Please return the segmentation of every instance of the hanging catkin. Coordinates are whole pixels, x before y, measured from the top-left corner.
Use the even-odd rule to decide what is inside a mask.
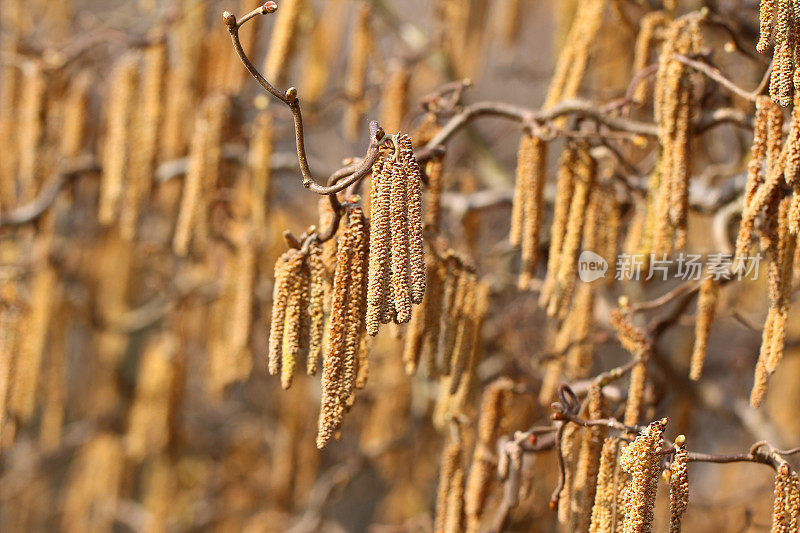
[[[282,255],[275,264],[270,333],[268,361],[269,373],[275,375],[281,370],[281,356],[283,348],[283,344],[286,310],[292,278],[295,274],[292,269],[296,267],[299,253],[295,250],[289,250]]]
[[[690,54],[698,52],[702,45],[698,20],[681,18],[671,23],[666,30],[659,61],[659,68],[656,76],[654,114],[659,128],[659,142],[661,146],[661,157],[659,163],[659,190],[656,204],[654,240],[653,251],[658,254],[668,253],[674,248],[683,249],[686,238],[686,222],[688,207],[688,187],[690,167],[690,134],[695,105],[691,71],[673,56],[677,54]]]
[[[396,132],[400,130],[408,107],[408,95],[410,80],[410,69],[402,62],[396,62],[390,66],[389,74],[383,88],[381,103],[382,108],[381,113],[380,123],[385,130],[389,132]]]
[[[195,122],[195,128],[192,136],[188,167],[184,180],[183,189],[173,240],[173,251],[180,256],[184,256],[188,254],[194,223],[200,212],[203,192],[203,181],[206,170],[207,159],[206,154],[210,132],[210,121],[202,108]]]
[[[636,363],[631,372],[628,392],[628,396],[623,420],[626,425],[632,426],[637,424],[642,415],[644,403],[644,395],[647,377],[647,359],[642,359]]]
[[[773,69],[770,79],[770,97],[777,103],[785,107],[791,103],[793,91],[793,82],[795,67],[797,40],[796,17],[794,1],[784,0],[777,2],[773,0],[762,0],[760,16],[760,38],[756,49],[760,52],[765,52],[771,35],[774,35]]]
[[[443,533],[458,532],[461,522],[463,499],[458,497],[463,495],[463,473],[462,460],[463,446],[460,438],[456,437],[447,443],[442,453],[439,474],[439,481],[436,498],[436,512],[433,531],[437,533]]]
[[[657,30],[663,25],[667,19],[666,13],[662,11],[653,11],[643,16],[640,21],[640,29],[637,35],[634,50],[634,57],[632,71],[635,75],[645,69],[650,64],[650,54],[656,35]],[[635,89],[633,99],[637,102],[644,103],[647,93],[647,83],[641,80]]]
[[[535,274],[539,256],[540,233],[543,214],[543,194],[546,177],[546,143],[538,137],[525,135],[521,142],[529,146],[520,149],[520,158],[518,162],[518,180],[520,172],[527,174],[526,183],[526,188],[523,192],[523,214],[521,238],[522,246],[522,265],[517,287],[523,290],[529,289]]]
[[[787,497],[787,489],[790,482],[790,469],[788,464],[785,463],[780,465],[775,479],[774,488],[774,495],[772,519],[772,527],[771,531],[774,533],[782,533],[788,531]]]
[[[319,361],[322,354],[324,327],[324,310],[326,269],[322,260],[322,249],[317,245],[311,245],[308,257],[308,265],[310,272],[310,289],[308,314],[310,319],[309,334],[309,350],[307,362],[307,374],[312,375],[316,374]]]
[[[369,59],[373,43],[372,31],[370,26],[371,10],[369,3],[363,2],[358,5],[350,46],[347,70],[344,84],[347,104],[343,120],[344,132],[345,137],[350,140],[357,140],[361,120],[366,107],[365,92]]]
[[[408,224],[408,242],[410,267],[411,299],[412,303],[419,304],[423,298],[426,286],[426,276],[424,246],[422,202],[422,181],[420,168],[413,151],[412,142],[409,136],[403,132],[396,137],[400,147],[400,155],[403,165],[407,191],[406,193]]]
[[[346,312],[347,327],[344,342],[344,371],[339,395],[348,402],[352,397],[358,371],[359,351],[364,330],[364,316],[366,293],[366,266],[369,243],[365,226],[366,222],[361,208],[353,208],[349,215],[348,233],[352,235],[352,245],[353,255],[351,261]]]
[[[284,318],[284,328],[281,355],[281,384],[284,389],[288,389],[292,383],[296,365],[308,326],[307,314],[309,275],[308,269],[304,262],[305,257],[302,252],[298,252],[289,261],[286,268],[290,270],[290,276],[287,286],[288,293]]]
[[[577,269],[578,255],[583,235],[583,225],[585,221],[585,214],[596,178],[596,163],[589,153],[588,143],[582,142],[579,146],[577,154],[575,184],[566,223],[563,241],[559,252],[558,269],[555,275],[555,284],[552,297],[547,308],[548,316],[563,318],[574,288]]]
[[[497,459],[495,450],[496,442],[503,430],[503,420],[510,406],[513,382],[506,378],[502,378],[488,385],[483,394],[478,422],[477,437],[466,485],[465,498],[466,531],[478,533],[491,486],[492,481],[495,477]]]
[[[381,317],[387,294],[392,248],[391,219],[391,202],[393,165],[389,158],[385,158],[378,161],[373,168],[371,183],[371,205],[370,241],[366,321],[367,331],[372,336],[377,335],[381,322]]]
[[[689,497],[688,474],[688,452],[685,447],[685,435],[679,435],[675,440],[675,448],[676,448],[670,468],[670,533],[679,533],[681,530],[681,519],[688,505]]]
[[[617,455],[620,441],[618,437],[606,437],[602,447],[594,502],[589,530],[590,533],[613,533],[613,524],[617,495],[615,487],[615,471],[617,467]]]
[[[365,275],[367,246],[363,214],[360,209],[352,209],[349,214],[347,226],[340,240],[337,253],[337,260],[333,284],[331,310],[327,334],[328,342],[323,368],[322,383],[322,397],[318,428],[317,445],[320,449],[324,447],[341,424],[345,408],[349,401],[357,371],[355,367],[360,333],[363,326],[363,313],[365,294]],[[350,318],[356,316],[355,324]]]
[[[302,12],[305,8],[307,0],[285,0],[280,3],[280,7],[272,34],[264,66],[264,75],[270,82],[279,87],[285,85],[289,68],[294,56],[300,36],[299,25]]]
[[[699,380],[702,374],[704,363],[706,357],[709,337],[711,326],[713,322],[716,309],[719,290],[719,284],[713,277],[709,275],[701,283],[698,299],[697,310],[697,316],[695,324],[695,339],[693,351],[691,356],[689,378],[695,381]]]
[[[604,440],[607,432],[602,426],[584,427],[582,433],[580,449],[576,467],[570,523],[573,531],[588,531],[591,522],[592,504],[594,502],[599,472],[601,456]],[[587,397],[587,419],[594,420],[606,417],[606,408],[602,389],[596,385],[590,388]]]
[[[629,474],[630,478],[626,486],[624,497],[625,504],[623,525],[622,529],[623,533],[649,533],[652,529],[654,517],[654,507],[660,470],[661,458],[657,452],[659,448],[666,420],[652,422],[631,444],[622,449],[619,460],[621,468]]]
[[[567,525],[570,519],[573,499],[575,493],[574,488],[575,475],[579,450],[581,441],[580,425],[575,424],[568,424],[564,430],[561,440],[561,451],[564,463],[564,483],[557,502],[558,519],[561,524]]]
[[[749,210],[758,189],[764,182],[767,170],[766,164],[768,120],[771,113],[771,108],[778,107],[767,96],[761,96],[756,101],[756,111],[754,119],[754,130],[750,161],[748,165],[748,173],[744,199],[744,212]],[[749,252],[754,227],[755,217],[747,218],[743,216],[737,238],[733,270],[739,272],[744,265],[744,259]]]
[[[560,157],[557,178],[557,187],[552,225],[550,233],[551,237],[546,275],[539,301],[540,307],[546,308],[555,285],[561,250],[569,217],[569,211],[575,185],[575,167],[577,154],[572,144],[568,143],[563,150]]]
[[[797,472],[792,472],[789,479],[789,485],[787,491],[787,501],[788,525],[789,531],[796,531],[800,530],[800,479],[798,476]]]
[[[138,75],[138,56],[126,56],[121,60],[112,73],[109,87],[108,106],[106,112],[107,127],[104,145],[101,184],[98,211],[98,219],[102,225],[110,225],[117,217],[118,203],[123,192],[125,174],[132,157],[130,134],[133,130],[134,112],[136,111]]]
[[[444,156],[432,158],[426,165],[426,174],[428,178],[427,191],[425,196],[424,225],[433,232],[438,232],[441,221],[441,197],[444,185]]]
[[[142,201],[149,192],[157,150],[162,112],[162,99],[168,58],[166,41],[160,41],[148,47],[144,53],[144,61],[137,113],[131,120],[134,130],[134,136],[131,148],[131,164],[128,175],[128,180],[120,215],[120,237],[129,241],[134,239]]]
[[[404,323],[409,321],[411,317],[410,262],[408,215],[408,192],[404,177],[404,167],[403,163],[396,161],[392,164],[391,193],[390,209],[391,219],[391,282],[394,304],[397,315],[396,323]]]
[[[575,97],[585,74],[590,53],[603,19],[603,13],[607,0],[589,0],[582,3],[575,16],[564,46],[561,51],[543,108],[549,108],[561,101],[570,99]]]

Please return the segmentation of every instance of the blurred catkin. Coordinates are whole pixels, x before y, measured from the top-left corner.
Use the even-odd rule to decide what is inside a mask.
[[[21,191],[20,196],[22,201],[31,201],[43,178],[42,173],[47,171],[46,162],[46,152],[42,151],[42,144],[45,139],[48,102],[47,95],[49,80],[42,61],[27,62],[22,81],[19,115],[18,141],[19,159],[18,180]],[[130,109],[128,103],[120,98],[124,96],[133,96],[135,89],[135,72],[131,74],[133,78],[129,79],[126,73],[120,72],[119,86],[120,99],[115,102],[120,107],[120,113],[126,113]]]
[[[386,81],[384,82],[383,91],[381,99],[381,113],[380,124],[387,132],[397,132],[401,129],[407,110],[409,97],[408,93],[409,89],[411,74],[410,69],[403,62],[398,62],[391,65]]]
[[[701,283],[698,299],[697,310],[697,317],[695,323],[695,339],[693,351],[691,356],[689,378],[695,381],[699,380],[702,374],[705,359],[707,354],[709,334],[716,310],[719,291],[719,284],[713,277],[709,275]]]
[[[445,446],[442,455],[439,472],[439,480],[436,498],[436,511],[433,532],[438,533],[444,533],[457,532],[461,523],[463,500],[458,496],[463,496],[463,474],[462,459],[463,447],[459,438],[452,438]]]
[[[370,56],[374,41],[370,21],[372,11],[368,3],[362,1],[358,7],[351,37],[347,70],[344,83],[345,92],[348,102],[343,120],[344,134],[348,140],[355,141],[358,137],[363,114],[366,109],[365,93]]]
[[[675,451],[670,468],[670,533],[679,533],[681,530],[681,519],[688,505],[689,497],[688,472],[688,452],[685,447],[685,438],[682,434],[675,438]]]
[[[619,437],[606,437],[602,447],[594,502],[589,530],[590,533],[612,533],[617,494],[615,487],[615,471],[617,467],[617,455],[619,447]]]
[[[280,3],[280,8],[277,13],[277,18],[272,33],[264,66],[264,75],[270,82],[279,87],[285,85],[287,79],[289,68],[296,52],[298,40],[300,36],[299,28],[301,15],[306,5],[307,0],[285,0]]]
[[[139,57],[134,55],[123,57],[115,67],[110,79],[108,103],[106,110],[106,135],[104,143],[102,172],[98,214],[98,220],[105,225],[111,224],[117,217],[120,199],[124,191],[125,177],[133,158],[131,133],[134,129],[134,120],[137,98]]]
[[[465,491],[465,510],[467,531],[476,532],[480,530],[481,521],[495,475],[497,459],[494,448],[500,435],[504,431],[503,424],[510,405],[513,384],[508,378],[502,378],[490,384],[483,393],[478,423],[477,436]]]

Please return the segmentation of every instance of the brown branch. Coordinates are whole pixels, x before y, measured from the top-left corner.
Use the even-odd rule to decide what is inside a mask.
[[[753,91],[748,91],[740,87],[724,76],[720,70],[713,66],[690,58],[681,54],[673,54],[673,57],[678,61],[694,69],[720,84],[739,96],[751,102],[755,102],[762,90],[761,84]]]
[[[0,227],[25,225],[37,221],[54,202],[62,188],[76,178],[84,174],[100,172],[100,167],[94,156],[87,155],[80,157],[66,165],[64,169],[56,173],[44,184],[35,198],[28,203],[0,215]]]

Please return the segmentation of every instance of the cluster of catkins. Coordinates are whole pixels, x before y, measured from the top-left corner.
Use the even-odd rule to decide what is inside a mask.
[[[493,482],[499,471],[504,477],[508,475],[507,469],[500,465],[495,448],[497,440],[503,432],[507,424],[505,419],[510,407],[513,384],[508,378],[500,378],[486,387],[483,394],[475,444],[469,469],[465,468],[464,438],[459,427],[455,424],[442,454],[436,500],[436,512],[433,531],[437,533],[461,532],[476,533],[481,529]]]
[[[685,246],[687,234],[688,188],[690,173],[690,135],[695,105],[691,70],[675,58],[675,54],[690,54],[699,52],[703,43],[697,18],[678,18],[666,27],[656,75],[654,106],[655,119],[658,126],[658,136],[661,152],[659,164],[651,180],[651,186],[648,231],[652,251],[657,254],[665,254]]]
[[[302,351],[307,351],[307,370],[310,375],[316,372],[323,346],[326,292],[330,293],[330,313],[326,338],[326,349],[322,379],[322,397],[317,443],[321,449],[339,429],[345,413],[353,403],[353,391],[365,385],[368,371],[365,332],[375,336],[381,323],[405,323],[412,319],[412,304],[419,304],[425,295],[426,277],[423,235],[421,172],[408,135],[401,133],[395,136],[395,152],[380,157],[372,170],[371,219],[366,218],[362,209],[348,203],[346,221],[336,241],[331,240],[319,245],[313,239],[301,248],[288,250],[276,263],[269,351],[269,369],[272,374],[280,373],[283,387],[288,388],[291,384],[297,358]],[[322,209],[319,222],[327,228],[333,221],[333,212]],[[332,286],[327,290],[329,267],[334,270]]]
[[[766,256],[768,268],[768,289],[769,309],[763,332],[760,354],[755,373],[755,381],[751,396],[751,405],[758,406],[762,403],[768,379],[775,371],[783,356],[791,286],[800,222],[800,173],[800,106],[795,105],[787,139],[783,140],[783,115],[779,107],[767,97],[761,97],[757,101],[751,161],[748,167],[748,178],[745,190],[744,203],[733,268],[739,272],[748,265],[757,219],[763,218],[759,239],[759,249]]]
[[[797,40],[798,36],[797,26],[800,22],[800,5],[794,0],[761,0],[760,9],[760,38],[757,44],[757,51],[763,53],[767,51],[770,41],[774,36],[773,68],[770,79],[770,94],[773,101],[785,107],[790,105],[793,92],[800,82],[796,68],[800,51]]]
[[[412,304],[420,304],[425,293],[426,279],[423,234],[421,171],[412,150],[411,140],[408,135],[401,133],[396,136],[396,149],[394,154],[385,156],[378,160],[373,168],[370,201],[371,216],[366,321],[367,332],[373,336],[377,334],[381,323],[405,323],[412,319]]]
[[[296,361],[302,350],[307,352],[307,371],[309,375],[315,375],[322,350],[322,341],[324,326],[324,313],[325,279],[327,273],[321,257],[321,248],[314,243],[308,250],[290,249],[279,258],[275,266],[275,281],[273,291],[273,304],[269,344],[269,372],[274,375],[280,373],[282,387],[287,390],[292,383]]]
[[[797,473],[792,471],[787,463],[782,463],[778,468],[774,486],[774,497],[772,521],[772,532],[794,532],[800,530],[800,480]]]

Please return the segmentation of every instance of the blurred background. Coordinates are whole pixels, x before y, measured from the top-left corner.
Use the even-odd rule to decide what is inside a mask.
[[[318,378],[299,374],[288,392],[266,373],[266,357],[274,262],[285,249],[284,229],[298,235],[317,222],[318,197],[301,186],[289,110],[262,92],[235,56],[221,13],[227,9],[240,16],[261,4],[257,0],[0,1],[0,531],[431,531],[440,458],[448,427],[436,418],[437,405],[448,401],[435,378],[405,375],[402,359],[404,328],[384,328],[371,349],[370,380],[345,420],[340,439],[321,452],[314,447],[320,392]],[[244,48],[270,81],[282,89],[294,84],[303,104],[311,169],[320,178],[366,150],[368,120],[378,119],[387,131],[417,132],[428,118],[419,99],[447,82],[470,78],[465,101],[498,101],[540,109],[580,0],[282,0],[277,14],[252,20],[241,31]],[[537,398],[552,334],[535,292],[517,292],[518,254],[507,242],[519,125],[489,118],[473,123],[448,143],[442,233],[452,247],[472,259],[491,293],[473,374],[457,409],[471,432],[484,386],[505,375],[519,385],[503,425],[506,434],[547,422],[549,407]],[[760,412],[746,406],[767,303],[763,281],[726,286],[711,338],[706,373],[699,385],[685,379],[694,323],[689,315],[661,338],[659,362],[648,387],[648,419],[671,416],[668,434],[686,433],[692,451],[738,453],[764,437],[780,447],[800,444],[797,315],[791,315],[787,355]],[[769,529],[773,476],[761,465],[692,465],[692,493],[685,531],[763,531]],[[624,95],[633,75],[634,47],[641,17],[662,6],[659,0],[610,0],[578,95],[601,105]],[[752,133],[731,124],[693,143],[693,178],[712,190],[745,170]],[[523,498],[507,525],[511,531],[558,531],[548,500],[558,476],[552,452],[527,462]],[[608,328],[608,312],[623,293],[638,302],[666,293],[674,285],[627,282],[602,287],[595,309],[594,370],[600,372],[628,360]],[[738,53],[726,29],[709,27],[704,34],[715,65],[748,91],[757,85],[768,60]],[[745,49],[754,51],[758,32],[758,1],[679,1],[680,13],[706,7],[727,20]],[[701,253],[730,250],[729,228],[711,233],[713,214],[691,213],[689,249]],[[752,106],[707,82],[703,107],[730,107],[751,115]],[[645,141],[625,154],[643,173],[653,166],[656,143]],[[620,192],[621,240],[643,199]],[[652,105],[633,108],[633,118],[652,123]],[[470,203],[477,191],[489,191],[494,199],[482,208]],[[659,498],[657,527],[664,529],[665,499]],[[499,484],[489,496],[489,510],[500,500]],[[553,177],[559,159],[553,154],[547,172]]]

